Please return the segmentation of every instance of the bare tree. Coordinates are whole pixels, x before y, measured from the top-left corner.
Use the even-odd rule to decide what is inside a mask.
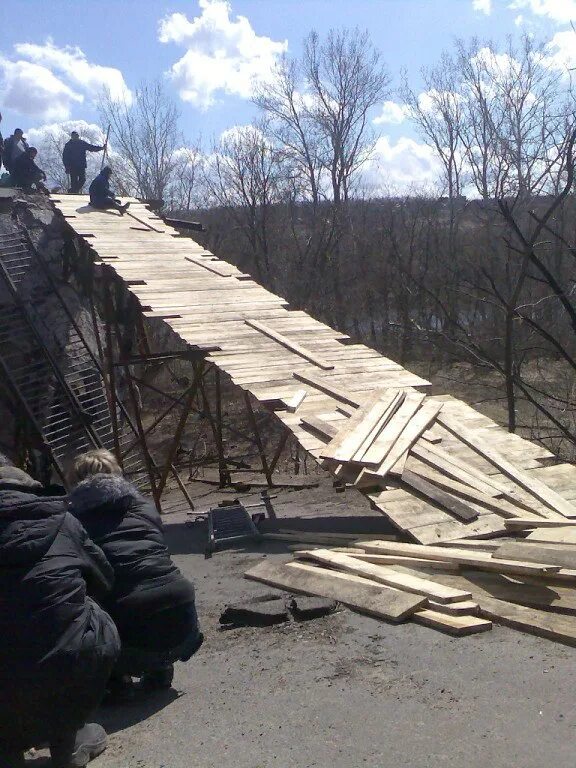
[[[160,81],[150,84],[143,83],[136,91],[132,99],[119,101],[112,99],[109,93],[104,93],[100,101],[99,108],[102,123],[111,125],[111,136],[114,147],[123,158],[122,169],[125,175],[122,181],[124,188],[143,198],[164,199],[172,179],[177,162],[176,151],[183,144],[178,126],[180,114],[176,104],[168,95]]]

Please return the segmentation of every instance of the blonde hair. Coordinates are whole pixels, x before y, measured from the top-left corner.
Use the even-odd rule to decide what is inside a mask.
[[[79,455],[75,460],[67,475],[67,478],[70,485],[75,485],[86,478],[93,475],[100,474],[108,474],[121,475],[122,471],[114,455],[109,451],[105,449],[96,449]]]

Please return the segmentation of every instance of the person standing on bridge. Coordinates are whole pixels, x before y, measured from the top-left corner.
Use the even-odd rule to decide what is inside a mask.
[[[106,148],[106,144],[102,145],[93,145],[81,139],[77,131],[72,131],[70,140],[65,145],[63,151],[62,158],[65,169],[70,178],[70,185],[69,192],[72,194],[77,194],[81,192],[86,180],[86,169],[87,165],[86,152],[98,152],[102,151]]]
[[[114,193],[110,187],[110,178],[112,174],[112,170],[109,166],[105,166],[91,183],[89,189],[90,199],[90,203],[93,207],[101,210],[112,209],[117,209],[123,216],[131,203],[122,204],[120,200],[116,199]]]

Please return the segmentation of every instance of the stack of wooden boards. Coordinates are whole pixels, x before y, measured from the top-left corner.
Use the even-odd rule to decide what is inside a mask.
[[[499,516],[500,522],[499,531],[505,530],[505,519],[513,517],[557,520],[576,518],[576,506],[541,480],[514,464],[490,444],[492,435],[469,429],[441,400],[418,392],[401,390],[394,393],[383,391],[374,393],[364,405],[353,411],[340,409],[345,421],[301,415],[302,424],[324,436],[326,443],[320,454],[325,466],[349,485],[363,490],[376,489],[376,497],[390,501],[410,494],[409,498],[420,497],[464,523],[475,521],[482,515]],[[468,455],[466,462],[459,457],[467,449]],[[429,519],[424,516],[419,521],[424,525]]]
[[[286,591],[334,598],[352,609],[391,622],[411,620],[456,636],[466,635],[489,630],[494,622],[576,647],[576,522],[561,526],[545,520],[542,526],[530,520],[524,522],[523,532],[532,531],[525,539],[467,540],[441,546],[430,546],[383,540],[357,540],[352,547],[308,549],[295,552],[293,561],[280,564],[265,560],[247,572],[245,577]]]
[[[54,201],[69,226],[90,246],[92,257],[107,275],[115,275],[138,300],[144,316],[165,326],[230,378],[232,382],[273,412],[305,450],[349,485],[357,489],[398,528],[414,540],[426,544],[505,532],[505,519],[519,513],[552,517],[572,514],[570,500],[576,499],[576,468],[567,465],[543,466],[554,458],[549,451],[505,430],[461,401],[445,396],[422,396],[431,384],[390,359],[302,312],[288,308],[286,301],[257,284],[251,277],[172,228],[134,199],[127,216],[90,209],[87,196],[63,195]],[[342,430],[354,430],[361,442],[329,445]]]

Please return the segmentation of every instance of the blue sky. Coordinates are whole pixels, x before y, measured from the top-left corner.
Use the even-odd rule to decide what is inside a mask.
[[[298,56],[303,38],[314,28],[322,35],[331,28],[354,27],[367,28],[397,87],[401,70],[406,67],[415,88],[420,87],[419,68],[433,65],[457,37],[468,39],[474,36],[502,43],[508,35],[519,36],[523,31],[551,44],[550,52],[571,57],[576,40],[569,21],[576,18],[576,0],[331,0],[189,0],[175,3],[152,0],[21,0],[15,5],[2,0],[0,11],[0,106],[4,136],[17,126],[29,131],[73,119],[97,123],[94,101],[101,86],[108,85],[119,99],[143,81],[162,77],[182,110],[182,130],[190,143],[200,134],[206,142],[232,127],[248,123],[256,113],[249,100],[250,83],[264,71],[269,71],[283,49]],[[393,118],[389,104],[383,120],[373,125],[391,162],[395,153],[403,155],[405,173],[418,175],[427,157],[408,121]]]

